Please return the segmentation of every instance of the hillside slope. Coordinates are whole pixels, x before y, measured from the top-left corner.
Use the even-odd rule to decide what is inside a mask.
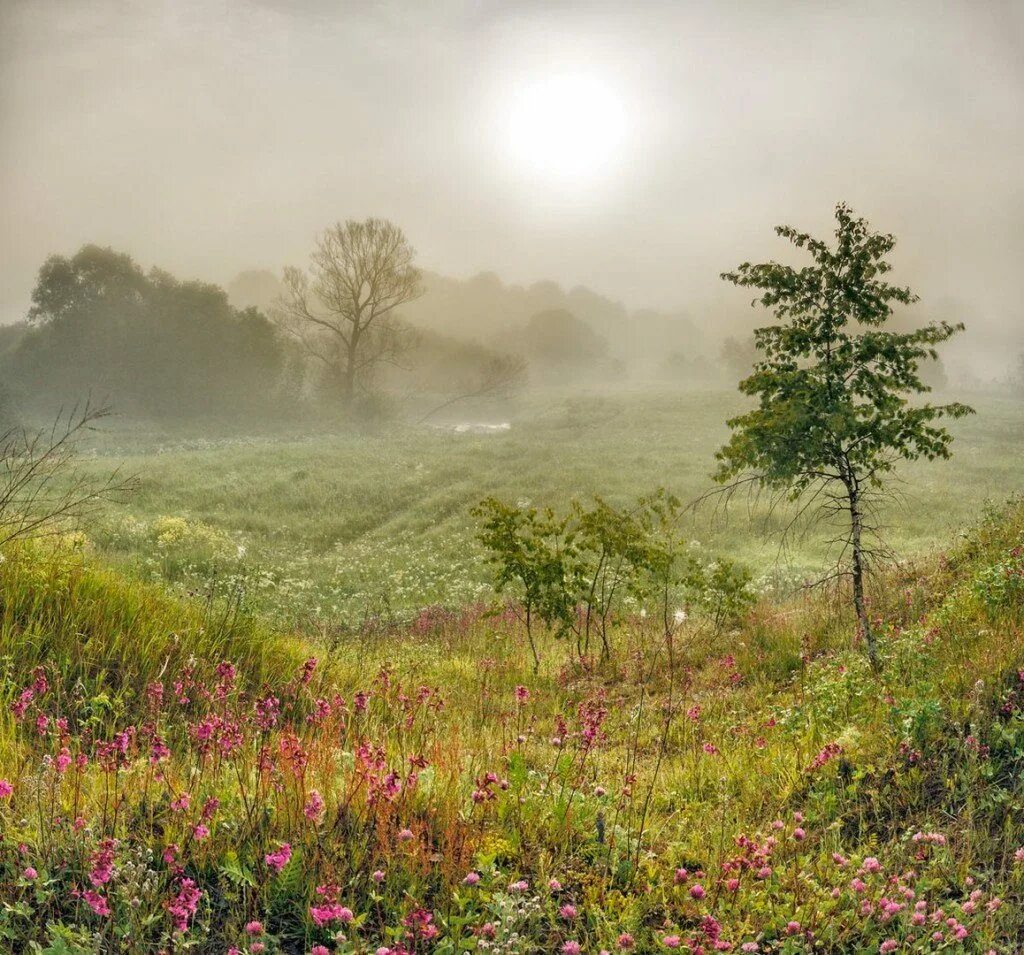
[[[98,567],[73,544],[7,550],[0,566],[0,827],[0,940],[9,951],[387,952],[814,951],[1019,951],[1024,932],[1024,549],[1024,506],[1015,502],[990,514],[945,553],[891,571],[874,593],[886,665],[879,675],[867,669],[845,614],[822,597],[756,608],[738,630],[718,633],[690,620],[663,637],[648,619],[626,620],[615,634],[612,661],[570,659],[568,646],[548,640],[537,676],[512,617],[429,610],[401,631],[363,632],[327,647],[272,633],[237,609],[179,601]]]

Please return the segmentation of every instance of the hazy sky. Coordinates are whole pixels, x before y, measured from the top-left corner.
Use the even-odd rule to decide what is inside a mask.
[[[20,318],[42,259],[92,241],[131,251],[143,265],[158,264],[178,274],[226,283],[239,269],[303,262],[317,230],[338,219],[381,214],[403,224],[426,267],[462,277],[487,268],[520,283],[546,278],[588,286],[636,306],[685,307],[699,316],[706,303],[743,297],[716,276],[742,259],[782,252],[769,228],[780,221],[826,230],[832,205],[840,198],[901,239],[897,263],[932,305],[964,316],[977,344],[1024,343],[1020,285],[1024,262],[1024,5],[1018,2],[642,2],[408,2],[152,0],[0,1],[0,318]]]

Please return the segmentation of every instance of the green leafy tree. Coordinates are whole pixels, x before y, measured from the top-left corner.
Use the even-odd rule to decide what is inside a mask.
[[[508,504],[492,497],[482,501],[470,511],[482,523],[477,537],[488,552],[488,560],[493,566],[497,593],[511,593],[518,600],[513,606],[525,625],[536,673],[540,662],[535,636],[536,625],[540,623],[561,633],[570,628],[574,609],[574,595],[577,589],[574,541],[566,519],[556,516],[553,511]]]
[[[720,465],[715,478],[723,483],[747,480],[805,501],[805,507],[819,504],[842,521],[838,575],[851,579],[855,611],[872,665],[878,667],[877,644],[868,618],[864,588],[866,562],[870,555],[864,537],[874,529],[868,518],[899,460],[949,458],[952,437],[937,421],[965,416],[973,411],[961,403],[911,405],[911,397],[931,390],[921,379],[920,363],[937,359],[936,346],[963,329],[963,325],[937,321],[911,331],[886,330],[895,305],[910,306],[918,297],[908,288],[890,284],[885,278],[892,268],[887,259],[896,242],[892,235],[874,232],[843,203],[836,208],[835,246],[788,226],[776,227],[777,234],[811,255],[812,263],[799,269],[777,263],[745,264],[721,276],[728,282],[761,291],[754,303],[772,310],[778,322],[754,332],[760,358],[751,374],[740,382],[740,390],[758,399],[758,407],[729,421],[733,437],[717,454]]]

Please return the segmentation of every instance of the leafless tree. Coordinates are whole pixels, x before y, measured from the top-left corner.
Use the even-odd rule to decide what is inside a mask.
[[[413,265],[414,251],[401,229],[390,221],[373,218],[362,221],[339,222],[318,237],[308,272],[291,266],[284,271],[285,291],[278,302],[277,318],[337,383],[344,403],[352,401],[358,384],[381,363],[396,363],[410,342],[404,326],[395,320],[395,308],[422,295],[419,270]]]
[[[108,414],[108,409],[85,405],[58,416],[51,427],[34,431],[20,427],[11,427],[0,434],[0,547],[11,542],[58,533],[91,513],[104,502],[135,489],[134,478],[122,476],[117,470],[97,477],[76,466],[79,440]]]

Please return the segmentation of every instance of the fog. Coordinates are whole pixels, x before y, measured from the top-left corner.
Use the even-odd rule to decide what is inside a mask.
[[[770,227],[782,221],[827,233],[833,204],[842,199],[880,228],[898,235],[897,274],[923,294],[922,313],[967,321],[960,349],[977,367],[999,369],[1022,347],[1018,278],[1024,251],[1024,186],[1020,172],[1024,130],[1024,9],[1015,3],[715,3],[280,2],[26,2],[3,0],[0,20],[0,322],[23,319],[39,267],[50,253],[71,254],[87,241],[131,253],[141,264],[227,286],[239,271],[305,263],[315,234],[336,220],[380,215],[402,225],[424,270],[458,279],[491,270],[507,283],[585,286],[628,307],[684,312],[698,327],[739,320],[746,298],[717,277],[741,260],[783,254]],[[516,112],[566,75],[597,87],[597,100],[578,105],[607,113],[591,156],[551,156],[539,135],[559,135],[559,117],[523,133]]]

